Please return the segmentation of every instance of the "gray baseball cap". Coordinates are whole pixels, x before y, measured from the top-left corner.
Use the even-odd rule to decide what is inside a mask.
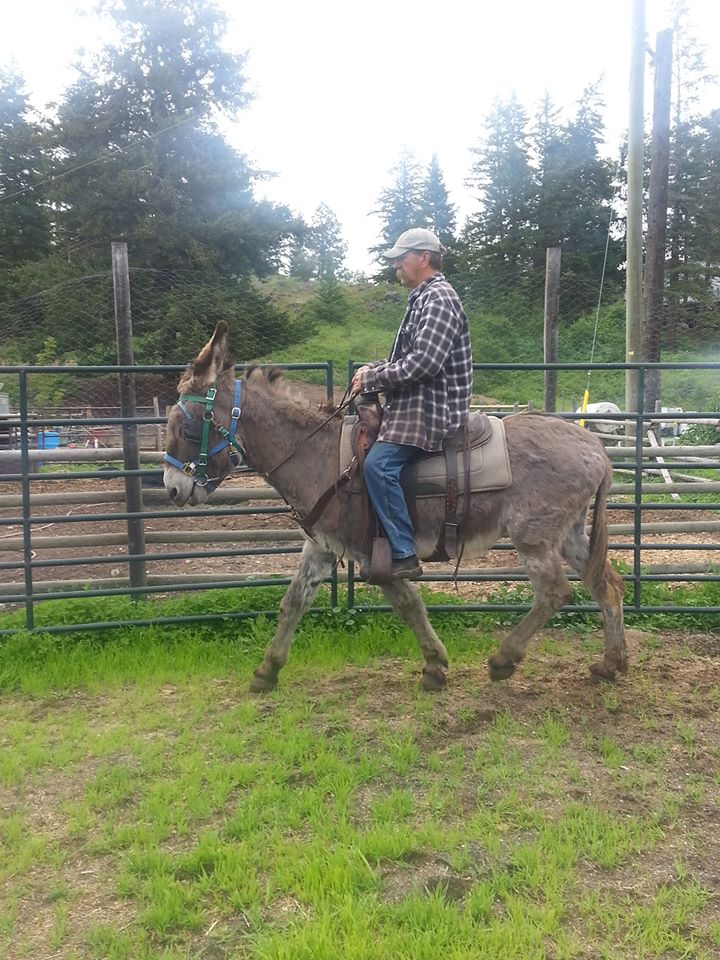
[[[384,253],[384,258],[395,259],[412,250],[446,253],[445,248],[441,243],[438,237],[430,230],[423,228],[412,228],[402,233],[392,248]]]

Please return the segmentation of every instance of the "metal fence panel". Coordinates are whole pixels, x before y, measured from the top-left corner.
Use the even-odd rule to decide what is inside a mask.
[[[0,415],[0,601],[11,609],[24,608],[23,628],[30,631],[59,632],[146,623],[146,618],[37,627],[35,614],[38,603],[81,597],[144,596],[219,588],[287,584],[287,570],[279,576],[238,576],[236,572],[147,573],[150,564],[280,556],[299,552],[298,531],[262,527],[285,510],[272,489],[251,478],[244,488],[220,487],[208,508],[181,511],[171,509],[159,484],[165,404],[154,397],[151,405],[141,388],[136,417],[121,417],[105,402],[95,407],[92,402],[92,379],[132,375],[141,387],[144,374],[152,377],[155,390],[160,376],[174,380],[183,366],[84,366],[0,367],[6,387],[17,402],[7,415]],[[630,554],[631,560],[623,577],[631,585],[627,609],[640,613],[662,610],[719,612],[713,606],[663,606],[647,602],[645,586],[656,583],[703,582],[719,580],[717,561],[720,542],[697,539],[720,530],[720,520],[685,521],[688,511],[711,512],[720,509],[720,446],[713,436],[691,449],[663,444],[681,424],[708,425],[708,434],[717,432],[717,411],[644,411],[643,406],[644,379],[648,371],[718,371],[720,363],[638,364],[477,364],[475,370],[522,372],[523,376],[566,371],[638,371],[639,386],[636,412],[565,412],[556,415],[583,420],[589,429],[601,427],[616,471],[610,517],[627,517],[627,523],[611,523],[611,555]],[[39,408],[33,402],[32,380],[54,376],[88,378],[88,406],[70,410]],[[235,516],[253,524],[249,530],[217,530],[213,550],[197,548],[202,536],[192,530],[163,535],[147,528],[152,520],[231,523]],[[519,567],[462,569],[456,579],[461,583],[523,584],[528,579]],[[355,567],[349,563],[345,574],[334,572],[328,583],[331,606],[339,605],[339,583],[345,582],[344,606],[357,607]],[[429,605],[430,610],[520,611],[529,607],[511,596],[504,602]],[[142,503],[128,502],[126,490],[87,489],[88,482],[126,481],[129,476],[142,480]],[[140,467],[123,470],[123,440],[128,424],[140,430]],[[105,529],[115,522],[140,524],[144,536],[133,554],[126,539]],[[290,372],[322,371],[328,398],[334,392],[332,363],[284,364]],[[660,551],[671,555],[679,551],[705,558],[697,562],[647,564],[646,557]],[[250,616],[273,611],[241,611],[184,618],[164,617],[149,623]],[[104,551],[73,556],[38,557],[36,553],[63,549]],[[451,569],[425,576],[425,581],[442,584],[454,580]],[[497,405],[499,417],[528,407],[519,397],[517,405]],[[109,570],[110,576],[77,577],[88,567]],[[120,577],[117,569],[134,565],[144,575]],[[71,490],[36,492],[39,486],[69,485]],[[72,512],[78,505],[102,508],[79,515]],[[51,524],[63,532],[42,536],[42,527]],[[566,607],[567,611],[594,610],[591,604]],[[61,468],[52,473],[38,471],[50,464]],[[72,534],[78,523],[93,530]],[[91,468],[70,469],[78,459]],[[362,602],[362,609],[389,609]],[[712,473],[710,478],[698,479],[698,470]],[[499,553],[513,548],[505,543],[496,546]],[[650,425],[654,444],[644,439]],[[649,520],[657,512],[669,520]],[[51,512],[71,507],[66,516]],[[662,540],[647,540],[664,533]]]

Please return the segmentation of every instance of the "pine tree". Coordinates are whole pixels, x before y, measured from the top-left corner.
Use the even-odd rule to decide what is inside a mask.
[[[57,180],[56,199],[62,211],[58,219],[58,235],[71,255],[121,237],[133,245],[133,262],[146,261],[167,269],[197,265],[238,272],[274,270],[292,221],[287,210],[255,202],[252,192],[254,173],[245,158],[225,141],[218,128],[218,115],[234,115],[248,103],[243,56],[229,53],[221,46],[227,17],[209,0],[104,0],[102,9],[114,19],[119,38],[89,63],[60,103],[54,134],[67,174]]]
[[[671,349],[675,347],[679,330],[683,326],[691,328],[696,325],[699,304],[707,298],[709,290],[707,272],[704,264],[705,252],[696,248],[696,232],[701,208],[712,209],[708,189],[713,178],[710,172],[717,164],[717,154],[713,157],[707,148],[713,141],[713,114],[706,120],[698,116],[698,100],[702,91],[712,79],[707,70],[704,45],[694,36],[685,0],[674,3],[674,33],[673,42],[675,79],[672,116],[669,185],[668,258],[668,303],[666,342]]]
[[[390,172],[393,179],[391,185],[382,191],[379,198],[379,206],[374,212],[379,215],[381,224],[381,241],[370,249],[370,253],[375,254],[382,267],[374,279],[394,280],[394,271],[382,257],[382,253],[393,245],[401,233],[413,227],[424,225],[421,169],[412,152],[406,149]]]
[[[538,184],[534,262],[537,294],[541,294],[546,248],[560,245],[562,252],[562,298],[565,315],[578,316],[595,305],[602,275],[613,190],[613,167],[599,154],[603,137],[602,102],[597,85],[591,85],[583,92],[574,116],[564,124],[556,125],[551,106],[547,103],[542,107],[541,122],[535,140],[538,153]],[[617,242],[612,242],[609,249],[606,282],[610,293],[622,253]]]
[[[695,216],[696,226],[693,242],[696,260],[703,265],[705,280],[708,287],[720,274],[720,109],[716,109],[701,119],[698,125],[700,137],[699,148],[701,170]]]
[[[720,274],[720,110],[715,110],[705,117],[697,116],[678,131],[676,143],[682,143],[685,154],[681,164],[676,158],[671,185],[674,194],[671,218],[672,234],[670,240],[669,313],[671,324],[671,344],[677,334],[677,326],[681,324],[695,334],[706,334],[708,325],[715,333],[720,319],[716,296],[717,278]]]
[[[564,179],[563,132],[560,120],[560,109],[555,107],[547,92],[540,103],[530,135],[530,143],[536,169],[537,203],[535,213],[537,229],[533,267],[540,272],[544,269],[546,247],[560,244],[564,230],[564,213],[562,198],[562,184]]]
[[[329,276],[318,283],[315,296],[307,306],[313,320],[319,323],[330,324],[341,324],[347,319],[349,306],[343,288],[336,278]]]
[[[321,203],[317,208],[310,224],[297,232],[292,242],[289,269],[290,275],[305,280],[315,279],[324,280],[334,280],[340,275],[347,250],[347,245],[343,239],[341,226],[336,216],[327,204]]]
[[[40,259],[48,253],[50,246],[50,228],[48,208],[41,184],[42,178],[48,171],[48,157],[43,142],[43,127],[34,117],[25,91],[23,77],[16,73],[0,71],[0,274],[27,261]],[[5,292],[3,281],[0,279],[0,299]]]
[[[341,225],[332,210],[326,204],[321,203],[316,210],[311,223],[307,244],[317,263],[316,275],[318,279],[326,281],[336,279],[341,270],[348,246],[342,238]]]
[[[48,283],[108,270],[110,240],[128,241],[132,287],[134,270],[142,269],[142,299],[134,297],[134,328],[138,346],[136,358],[147,361],[177,359],[178,340],[185,342],[187,334],[177,323],[198,324],[205,334],[211,318],[221,315],[241,331],[245,357],[271,345],[254,325],[256,317],[279,347],[296,335],[286,316],[264,304],[248,280],[275,272],[299,224],[286,208],[253,198],[256,174],[244,156],[225,141],[219,127],[220,116],[233,116],[248,103],[243,56],[228,53],[223,45],[226,17],[210,0],[102,0],[102,10],[115,22],[116,36],[98,55],[81,65],[79,79],[65,92],[48,136],[55,162],[53,183],[46,188],[52,205],[54,249],[39,272],[28,265],[14,275],[14,296],[27,296]],[[95,312],[91,295],[74,314],[96,316],[96,323],[82,331],[82,361],[106,362],[114,360],[112,304]],[[21,351],[30,356],[45,337],[55,334],[56,318],[43,306],[29,329],[16,331]],[[78,340],[71,309],[66,311],[66,329],[58,333],[58,350],[65,351]],[[193,299],[194,321],[188,317],[187,277],[203,296]],[[86,286],[78,285],[80,298]]]
[[[505,103],[497,100],[485,122],[488,137],[473,152],[477,158],[471,169],[468,184],[476,189],[480,206],[479,211],[468,219],[463,235],[468,265],[466,283],[469,292],[480,301],[497,298],[503,293],[523,294],[527,284],[532,253],[532,232],[534,220],[535,180],[531,162],[525,110],[514,95]]]
[[[451,247],[455,241],[456,219],[456,209],[449,201],[449,197],[437,156],[433,155],[421,187],[420,220],[417,225],[426,227],[434,232],[446,247]]]
[[[309,227],[305,226],[297,230],[288,242],[288,271],[289,275],[303,281],[309,281],[317,276],[317,259],[308,247]]]

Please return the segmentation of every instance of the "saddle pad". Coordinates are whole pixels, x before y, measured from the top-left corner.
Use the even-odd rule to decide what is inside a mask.
[[[339,473],[342,473],[349,465],[353,455],[351,444],[352,431],[354,424],[358,422],[358,415],[344,415],[340,441],[339,460]]]
[[[492,433],[487,439],[484,429],[480,441],[482,445],[474,446],[471,450],[470,475],[470,492],[504,489],[511,485],[512,479],[502,419],[495,417],[487,417],[483,414],[472,413],[469,426],[472,444],[476,421],[479,426],[481,419],[492,426]],[[403,472],[403,481],[408,473],[417,473],[409,478],[415,487],[415,497],[445,496],[446,482],[445,453],[440,451],[422,457]],[[357,416],[345,416],[341,435],[339,457],[339,472],[344,471],[352,459],[351,438],[353,425],[357,422]],[[465,471],[463,455],[458,454],[458,477],[459,493],[465,490]]]
[[[470,450],[470,493],[504,489],[511,485],[512,479],[504,428],[502,419],[495,417],[487,417],[492,429],[492,436]],[[416,498],[446,496],[446,469],[444,452],[422,457],[407,467],[403,474],[409,474],[408,479],[414,486]],[[465,466],[463,454],[458,453],[458,491],[462,494],[465,490]]]

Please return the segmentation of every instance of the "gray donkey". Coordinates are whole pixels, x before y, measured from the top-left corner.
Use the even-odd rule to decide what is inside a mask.
[[[579,574],[603,613],[604,656],[590,667],[594,677],[607,680],[627,671],[622,580],[608,563],[606,498],[613,472],[600,440],[571,422],[540,414],[519,414],[504,419],[512,481],[507,489],[472,494],[462,530],[467,558],[482,556],[499,538],[508,536],[525,566],[535,594],[533,606],[504,639],[499,650],[488,659],[491,679],[508,679],[523,658],[531,636],[573,596],[563,568],[563,560]],[[180,399],[168,418],[165,487],[174,505],[202,504],[236,466],[239,454],[277,490],[300,519],[318,515],[313,509],[338,477],[341,417],[331,417],[311,405],[273,369],[249,368],[238,381],[228,349],[228,327],[223,321],[179,382]],[[345,488],[332,493],[319,517],[312,520],[298,569],[282,601],[275,635],[252,679],[250,689],[257,692],[273,689],[288,655],[297,625],[338,557],[367,563],[366,516],[360,501]],[[447,651],[431,625],[417,585],[397,579],[381,586],[388,601],[417,637],[425,660],[421,678],[424,689],[435,691],[446,686],[448,664]],[[432,555],[446,518],[444,497],[417,500],[416,538],[419,557]],[[591,536],[586,535],[587,510],[594,500]]]

